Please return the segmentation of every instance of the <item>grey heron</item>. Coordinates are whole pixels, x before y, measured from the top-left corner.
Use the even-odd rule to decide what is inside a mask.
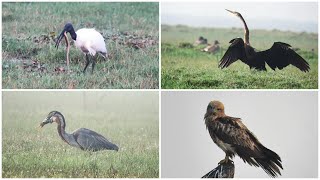
[[[47,124],[50,123],[56,122],[58,126],[57,127],[58,133],[62,140],[69,144],[70,145],[79,148],[83,150],[93,151],[108,150],[113,150],[118,151],[118,146],[114,144],[109,141],[103,136],[91,130],[85,128],[81,128],[77,130],[70,134],[65,132],[65,129],[66,125],[64,116],[59,112],[57,111],[51,111],[43,121],[40,125],[40,127],[42,127]]]

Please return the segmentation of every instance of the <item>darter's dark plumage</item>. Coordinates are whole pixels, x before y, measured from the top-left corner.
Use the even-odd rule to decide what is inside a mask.
[[[265,70],[266,72],[265,62],[269,65],[271,69],[275,70],[277,68],[281,70],[291,64],[292,65],[298,68],[302,71],[305,72],[309,71],[310,67],[307,61],[305,60],[298,54],[293,50],[289,44],[281,42],[275,42],[271,48],[267,50],[258,52],[250,45],[249,38],[249,30],[245,21],[241,14],[233,11],[227,10],[228,11],[240,18],[244,25],[244,29],[245,33],[244,36],[244,40],[241,38],[235,38],[230,41],[231,44],[219,63],[219,67],[223,69],[228,67],[233,63],[240,59],[244,63],[248,65],[250,69]]]
[[[231,158],[237,155],[241,158],[244,162],[257,167],[261,167],[269,176],[274,177],[281,175],[280,168],[282,169],[281,159],[278,154],[269,149],[262,145],[259,141],[254,135],[242,122],[240,118],[236,118],[228,116],[224,113],[224,106],[221,102],[217,101],[211,101],[207,107],[207,110],[204,118],[206,126],[212,139],[226,154],[225,158],[218,164],[224,164],[230,161],[229,157]]]

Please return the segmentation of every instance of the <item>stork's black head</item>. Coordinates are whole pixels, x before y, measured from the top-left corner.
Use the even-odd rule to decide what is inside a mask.
[[[71,23],[66,23],[64,27],[64,30],[68,32],[73,31],[74,31],[74,29]]]
[[[67,32],[70,34],[73,40],[76,40],[77,36],[73,27],[71,23],[67,23],[64,27],[64,28],[60,34],[57,40],[55,47],[59,48],[58,47],[63,37],[64,36],[65,36]]]

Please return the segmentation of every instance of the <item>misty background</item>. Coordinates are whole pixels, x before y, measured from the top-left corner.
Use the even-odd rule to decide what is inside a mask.
[[[34,124],[28,124],[28,126],[37,127],[48,114],[50,112],[54,110],[61,112],[65,116],[68,131],[69,131],[79,128],[79,122],[81,122],[81,127],[89,128],[97,123],[109,123],[114,122],[121,123],[124,128],[133,123],[147,123],[156,127],[158,126],[159,102],[158,92],[152,92],[116,91],[98,92],[100,91],[65,92],[61,91],[51,92],[41,91],[43,92],[20,92],[2,92],[3,100],[2,104],[3,110],[3,119],[6,123],[6,128],[16,128],[17,124],[22,124],[24,120],[29,122],[33,121]],[[20,127],[23,128],[30,128],[28,127]]]
[[[101,113],[107,116],[116,116],[120,114],[123,116],[142,116],[150,114],[158,114],[158,92],[131,92],[119,91],[99,92],[95,91],[91,92],[87,91],[69,92],[57,91],[59,92],[3,92],[3,104],[4,112],[8,111],[31,112],[42,112],[44,118],[50,111],[55,110],[60,111],[63,113],[77,112],[96,113]]]
[[[4,91],[2,95],[2,161],[3,173],[7,177],[53,177],[58,178],[65,177],[102,177],[107,178],[118,177],[143,177],[147,178],[159,176],[159,92],[153,91],[65,91]],[[104,151],[92,152],[83,151],[78,148],[72,147],[62,141],[58,134],[56,123],[49,124],[41,128],[39,125],[47,116],[49,112],[55,110],[59,111],[63,114],[66,123],[65,132],[71,133],[80,128],[86,128],[96,132],[115,144],[119,147],[119,152]]]
[[[318,2],[267,2],[269,3],[261,2],[262,3],[256,2],[224,2],[226,3],[218,2],[161,2],[161,23],[171,25],[179,25],[177,24],[199,27],[231,28],[234,27],[239,28],[243,28],[243,25],[239,18],[224,10],[227,9],[240,12],[246,21],[249,29],[264,29],[271,30],[276,29],[285,31],[304,32],[302,31],[317,33],[318,31]]]
[[[318,96],[316,91],[300,91],[296,92],[290,91],[223,91],[173,92],[166,91],[161,93],[161,171],[162,178],[199,178],[206,174],[217,166],[219,161],[225,157],[225,153],[212,141],[203,120],[208,104],[211,100],[220,100],[225,105],[225,113],[230,116],[241,118],[243,122],[256,136],[263,145],[279,154],[282,160],[283,169],[281,172],[283,178],[318,178]],[[237,155],[234,159],[235,167],[235,178],[268,178],[268,175],[264,172],[262,168],[257,168],[244,163]]]

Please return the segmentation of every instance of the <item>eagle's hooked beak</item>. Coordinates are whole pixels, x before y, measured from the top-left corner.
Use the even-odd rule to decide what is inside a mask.
[[[40,126],[41,128],[45,125],[49,123],[52,123],[53,122],[51,118],[47,118],[43,120],[44,121],[40,123]]]
[[[205,119],[210,116],[215,112],[215,109],[210,105],[208,105],[207,110],[205,114],[204,119]]]

